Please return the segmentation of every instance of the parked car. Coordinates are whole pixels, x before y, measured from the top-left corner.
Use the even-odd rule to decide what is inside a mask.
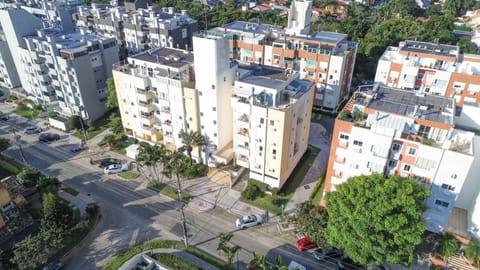
[[[64,269],[64,265],[63,263],[58,261],[53,261],[55,262],[51,262],[44,267],[43,270],[59,270]]]
[[[90,160],[90,164],[94,165],[98,165],[99,168],[104,168],[110,166],[108,165],[116,164],[120,164],[121,162],[121,160],[113,158],[104,158],[102,159],[98,159],[94,160],[92,159]]]
[[[23,133],[26,134],[33,134],[40,133],[41,131],[41,129],[35,126],[27,126],[29,127],[24,128]]]
[[[298,239],[295,244],[295,245],[297,249],[298,250],[302,252],[303,251],[311,249],[318,247],[317,246],[311,239],[307,237],[303,237],[303,238]]]
[[[71,153],[78,153],[82,151],[83,149],[83,148],[76,146],[78,147],[75,147],[71,149],[70,150]]]
[[[349,258],[347,257],[345,257],[338,260],[337,259],[336,265],[337,263],[337,268],[341,270],[357,270],[364,269],[366,268],[362,265],[355,262]]]
[[[128,165],[127,163],[124,163],[120,164],[112,164],[104,168],[104,172],[105,174],[109,174],[123,172],[128,170]]]
[[[42,142],[49,142],[56,141],[60,139],[60,135],[52,133],[43,133],[39,135],[39,141]]]
[[[236,227],[240,229],[243,229],[257,225],[262,223],[262,218],[260,215],[254,214],[250,214],[252,215],[247,215],[237,219],[236,222]]]
[[[322,261],[328,259],[334,259],[339,258],[343,256],[343,251],[338,249],[330,248],[318,248],[320,249],[316,249],[313,253],[314,258],[320,261]]]

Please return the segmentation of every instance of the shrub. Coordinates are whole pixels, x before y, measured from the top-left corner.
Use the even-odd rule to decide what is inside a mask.
[[[161,263],[173,270],[182,270],[199,269],[197,266],[174,255],[170,254],[162,253],[158,254],[155,254],[154,257]]]
[[[457,240],[451,235],[449,234],[444,234],[440,240],[439,250],[438,250],[440,254],[441,254],[447,258],[452,256],[458,253],[459,249],[459,244]]]
[[[271,192],[272,196],[275,196],[279,194],[279,188],[275,188],[277,187],[273,188],[272,187]]]
[[[8,102],[12,102],[17,100],[19,99],[15,96],[11,94],[7,96],[6,101]]]
[[[260,191],[259,187],[255,185],[250,185],[250,184],[245,188],[246,189],[242,191],[241,196],[245,199],[249,200],[253,200],[257,197],[260,192]]]
[[[48,114],[48,117],[52,118],[58,116],[58,112],[52,111],[51,110]]]

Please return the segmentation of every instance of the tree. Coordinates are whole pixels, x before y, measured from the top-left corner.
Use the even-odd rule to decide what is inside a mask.
[[[141,142],[138,149],[138,153],[136,159],[137,169],[147,178],[156,182],[161,182],[161,171],[167,161],[168,151],[164,145],[152,145],[145,142]]]
[[[475,54],[479,54],[480,53],[480,49],[479,48],[476,44],[472,42],[467,38],[460,38],[460,39],[458,42],[458,46],[460,47],[461,53]]]
[[[459,244],[457,240],[450,234],[443,234],[440,240],[439,248],[438,252],[447,258],[457,254],[459,250]]]
[[[37,185],[37,183],[42,176],[42,174],[36,169],[32,167],[24,167],[21,172],[17,174],[17,178],[20,184],[24,185],[26,187],[33,187]]]
[[[111,109],[119,107],[118,106],[118,100],[114,81],[112,77],[111,77],[106,80],[107,90],[108,95],[107,98],[106,104],[107,108]]]
[[[45,243],[43,239],[41,233],[36,235],[31,235],[27,236],[23,241],[17,242],[14,246],[14,257],[10,260],[17,265],[19,269],[36,269],[42,265],[46,264],[48,259],[48,254],[45,248]]]
[[[68,118],[67,123],[70,127],[75,129],[78,130],[82,129],[83,128],[82,124],[84,123],[80,122],[83,120],[77,115],[72,115],[72,116]]]
[[[317,245],[321,247],[325,246],[326,242],[325,235],[325,230],[327,226],[328,219],[328,215],[325,209],[315,205],[313,205],[311,201],[307,201],[302,203],[293,217],[291,217],[289,221],[294,225],[296,229],[307,236],[314,241]]]
[[[49,176],[44,176],[42,175],[38,180],[36,186],[38,189],[43,190],[47,190],[52,188],[57,190],[60,185],[58,178]]]
[[[186,151],[188,156],[190,160],[190,164],[194,163],[193,162],[192,156],[192,152],[195,147],[198,147],[199,155],[200,158],[201,148],[201,147],[206,145],[206,141],[203,135],[202,135],[197,131],[188,131],[188,132],[182,129],[179,133],[179,135],[181,139],[183,144],[182,149]]]
[[[247,269],[252,270],[265,270],[267,269],[266,264],[266,257],[267,256],[258,254],[256,251],[254,251],[252,252],[253,258],[247,265]]]
[[[3,151],[7,149],[10,145],[10,144],[9,140],[4,138],[0,138],[0,151]]]
[[[218,253],[223,253],[227,258],[227,267],[233,269],[233,261],[236,253],[239,251],[240,247],[236,245],[230,245],[229,242],[233,236],[233,235],[232,231],[228,233],[220,233],[219,238],[219,243],[217,249]]]
[[[278,254],[274,262],[271,264],[270,269],[271,270],[288,270],[288,267],[283,265],[282,259],[283,258],[279,255]]]
[[[364,175],[353,177],[343,184],[337,186],[335,191],[326,194],[326,203],[329,217],[326,232],[327,243],[331,246],[337,247],[344,250],[352,260],[364,265],[380,265],[384,263],[411,265],[414,247],[421,242],[421,237],[426,228],[425,222],[422,218],[422,213],[427,209],[424,201],[430,194],[429,190],[413,179],[392,175],[387,178],[380,174],[373,174],[368,176]]]
[[[465,251],[465,256],[469,259],[473,260],[476,267],[479,267],[480,265],[480,241],[478,240],[473,240],[466,246]]]
[[[116,114],[112,114],[109,118],[109,123],[112,133],[116,135],[123,135],[123,131],[124,131],[122,122],[121,117],[120,117]]]
[[[50,192],[43,194],[42,201],[42,230],[56,230],[60,229],[61,231],[66,232],[73,226],[73,222],[76,222],[73,218],[73,211],[66,201],[60,198],[57,194]]]

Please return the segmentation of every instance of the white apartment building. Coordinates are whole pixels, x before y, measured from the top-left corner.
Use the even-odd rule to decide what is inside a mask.
[[[478,143],[478,138],[472,133],[454,128],[455,102],[452,98],[421,94],[411,91],[375,85],[377,86],[362,88],[361,92],[356,92],[344,109],[342,117],[336,119],[332,140],[324,192],[334,191],[336,186],[346,182],[351,177],[363,174],[379,173],[387,175],[394,174],[415,179],[431,190],[432,194],[426,201],[428,208],[423,215],[427,223],[427,230],[434,232],[449,231],[469,239],[474,226],[478,226],[478,221],[472,222],[473,209],[472,204],[478,191],[478,175],[480,171],[478,165],[480,156],[475,147]]]
[[[252,65],[247,68],[239,68],[232,98],[231,105],[233,109],[233,150],[235,154],[235,164],[249,169],[249,177],[265,183],[272,187],[281,188],[305,152],[307,150],[314,90],[314,83],[298,79],[298,74],[289,74],[282,69],[256,65]]]
[[[375,77],[375,82],[388,86],[414,91],[420,93],[450,97],[454,98],[456,103],[456,125],[480,130],[480,118],[475,116],[480,115],[480,55],[464,54],[460,54],[458,46],[447,45],[432,43],[406,40],[400,43],[398,47],[388,47],[379,60]]]
[[[111,37],[116,37],[120,44],[126,48],[131,53],[137,53],[149,49],[159,47],[168,47],[188,50],[192,50],[192,34],[198,30],[198,22],[188,16],[187,12],[184,10],[179,13],[175,13],[173,7],[166,7],[158,10],[151,7],[138,9],[133,11],[127,10],[122,6],[114,6],[102,4],[92,4],[92,7],[82,6],[78,7],[78,11],[74,16],[77,26],[85,28],[92,32]]]
[[[141,140],[154,143],[162,143],[172,150],[176,149],[182,145],[179,135],[180,130],[191,131],[199,131],[197,91],[194,86],[193,61],[193,54],[187,51],[168,48],[156,48],[128,57],[127,61],[114,65],[113,75],[115,83],[121,116],[123,125],[127,134]],[[192,155],[198,159],[198,151],[193,151]]]
[[[14,62],[8,46],[6,34],[3,31],[2,25],[0,23],[0,88],[9,89],[14,88],[20,86],[20,80],[18,76]]]
[[[111,64],[118,62],[118,47],[115,39],[86,34],[82,32],[68,32],[53,28],[43,28],[42,20],[22,9],[2,9],[0,13],[0,23],[3,28],[11,54],[23,88],[35,102],[45,107],[52,107],[65,116],[79,115],[88,121],[94,120],[103,115],[106,109],[105,102],[107,98],[106,79],[111,76]]]
[[[308,35],[310,31],[310,24],[312,13],[312,7],[313,1],[309,0],[293,0],[289,9],[288,14],[288,24],[285,30],[287,35],[299,36],[300,35]]]

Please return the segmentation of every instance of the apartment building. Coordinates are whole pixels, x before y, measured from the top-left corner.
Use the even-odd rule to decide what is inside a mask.
[[[164,144],[170,149],[174,150],[183,145],[178,135],[181,130],[199,131],[198,103],[197,92],[194,83],[193,54],[187,51],[169,48],[156,48],[128,57],[127,61],[114,65],[113,76],[115,83],[121,116],[123,125],[127,134],[138,139],[145,141]],[[195,158],[199,157],[196,150],[192,154]]]
[[[224,35],[229,39],[230,51],[230,58],[245,62],[254,63],[283,68],[287,69],[293,73],[298,73],[300,78],[314,82],[316,87],[314,105],[326,111],[336,111],[341,103],[348,98],[352,79],[358,43],[346,40],[348,35],[334,32],[318,32],[311,35],[289,35],[282,29],[277,26],[236,21],[208,31],[213,35]]]
[[[291,2],[288,14],[288,24],[285,30],[287,35],[308,35],[310,31],[310,22],[312,15],[312,7],[313,1],[309,0],[295,0]]]
[[[22,9],[0,9],[0,20],[21,84],[27,95],[37,103],[45,107],[52,107],[64,116],[79,115],[88,121],[94,120],[103,115],[106,109],[105,102],[107,98],[106,79],[111,76],[111,64],[118,62],[118,47],[115,39],[88,34],[81,31],[63,31],[57,28],[44,28],[42,20]]]
[[[476,165],[480,157],[476,150],[480,140],[473,133],[454,128],[455,108],[455,99],[446,97],[421,94],[411,91],[383,86],[376,85],[363,88],[353,96],[335,121],[324,192],[335,191],[336,186],[346,182],[351,177],[364,174],[379,173],[386,175],[393,174],[415,179],[431,190],[432,194],[426,201],[428,208],[423,215],[427,223],[427,229],[433,232],[448,230],[468,238],[472,228],[468,218],[472,211],[471,201],[475,201],[475,194],[466,194],[472,191],[478,191],[478,181],[476,177],[480,172],[480,167]]]
[[[7,38],[4,32],[1,23],[0,26],[0,88],[9,89],[14,88],[20,86],[20,81],[9,47],[8,48]]]
[[[475,116],[480,115],[480,55],[464,54],[460,53],[458,46],[446,45],[435,43],[412,41],[408,40],[399,43],[399,47],[388,47],[379,60],[375,77],[375,82],[391,87],[395,87],[416,92],[449,97],[454,97],[456,104],[456,114],[457,118],[456,123],[459,126],[480,129],[480,118]]]
[[[78,7],[78,11],[74,16],[77,22],[77,26],[86,28],[90,31],[99,34],[117,38],[120,44],[126,48],[131,53],[137,53],[151,48],[162,47],[168,47],[188,50],[192,50],[192,34],[198,30],[198,22],[188,16],[187,12],[175,13],[173,7],[167,7],[157,10],[151,7],[145,8],[141,8],[131,11],[122,6],[114,6],[102,4],[92,4],[91,7],[84,6]]]
[[[272,187],[281,188],[307,149],[314,94],[314,83],[299,79],[297,75],[286,73],[284,69],[253,64],[247,67],[239,67],[231,103],[233,110],[233,151],[235,155],[235,164],[249,169],[249,177],[265,183]]]

